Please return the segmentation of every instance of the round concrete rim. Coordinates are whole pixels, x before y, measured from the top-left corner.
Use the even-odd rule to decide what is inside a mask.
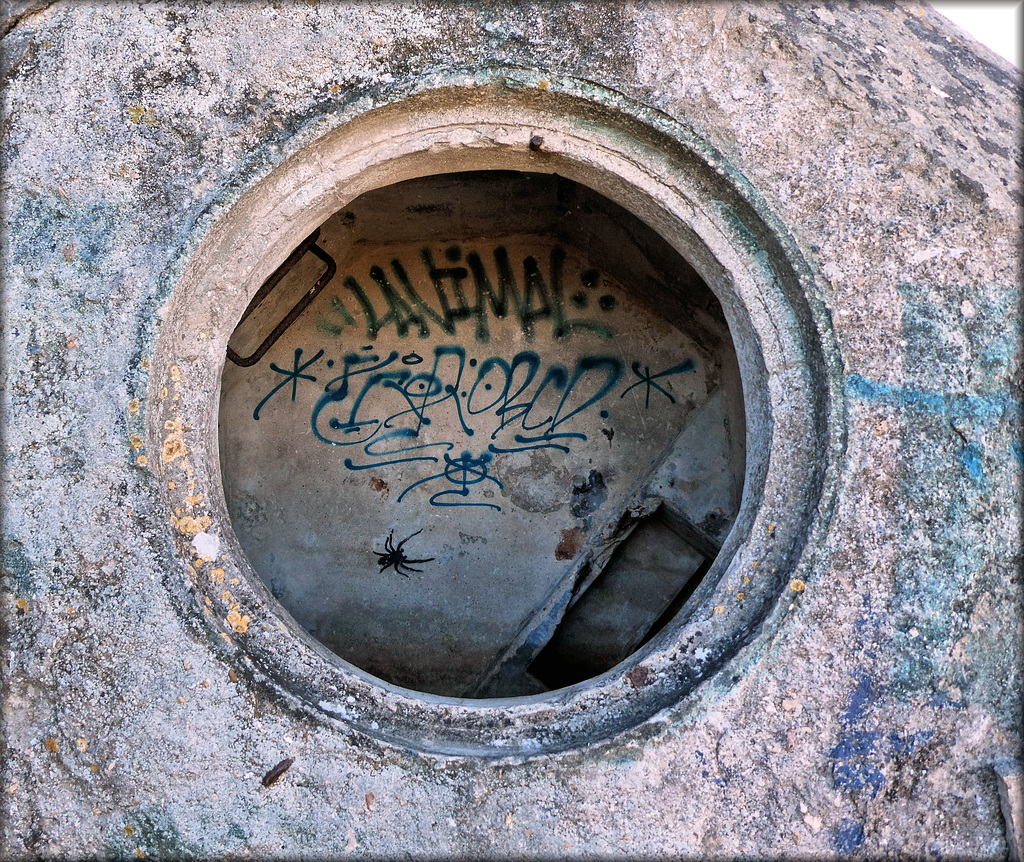
[[[607,738],[679,701],[753,638],[793,576],[811,567],[812,535],[822,535],[832,506],[825,474],[834,471],[843,438],[827,317],[814,308],[810,269],[749,184],[709,147],[669,119],[578,82],[550,80],[549,89],[483,86],[478,82],[439,87],[358,114],[307,144],[245,190],[192,251],[168,302],[151,366],[147,414],[151,459],[181,556],[182,568],[212,627],[268,685],[327,719],[405,748],[448,755],[522,756],[563,750]],[[308,636],[266,590],[231,529],[221,483],[217,427],[219,382],[227,341],[251,297],[266,277],[313,228],[364,191],[414,177],[458,171],[490,169],[558,172],[625,206],[663,236],[695,267],[722,302],[740,359],[748,427],[747,470],[742,510],[721,554],[681,617],[643,649],[600,677],[547,695],[503,700],[441,698],[399,688],[355,669]],[[542,152],[530,151],[528,141],[538,133],[546,140]]]

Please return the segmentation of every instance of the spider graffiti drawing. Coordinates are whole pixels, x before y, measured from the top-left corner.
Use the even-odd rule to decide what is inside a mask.
[[[423,572],[409,564],[430,562],[436,558],[416,559],[410,559],[406,557],[403,547],[409,540],[423,531],[417,531],[395,545],[393,539],[393,529],[385,541],[385,553],[374,551],[378,558],[378,564],[382,574],[388,567],[393,567],[396,572],[404,577],[409,577],[404,569],[413,572]]]

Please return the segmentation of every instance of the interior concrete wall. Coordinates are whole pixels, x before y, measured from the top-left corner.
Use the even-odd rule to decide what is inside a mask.
[[[739,511],[744,471],[745,430],[737,360],[721,308],[691,267],[629,213],[570,181],[546,174],[475,172],[422,178],[363,194],[321,225],[316,243],[336,264],[336,274],[256,364],[225,363],[219,416],[221,472],[232,526],[258,575],[307,632],[362,670],[420,691],[459,696],[480,690],[524,628],[540,626],[551,591],[561,589],[577,603],[598,578],[615,606],[595,643],[561,662],[593,667],[595,677],[632,653],[704,562],[714,559]],[[652,583],[628,573],[602,575],[610,559],[652,558],[651,540],[618,525],[663,462],[671,473],[645,503],[653,512],[655,497],[704,540],[699,551],[682,536],[673,539],[678,562]],[[242,357],[250,355],[320,277],[326,263],[309,251],[271,293],[254,298],[254,309],[231,340]],[[547,691],[522,668],[486,686],[490,696]],[[681,442],[674,442],[705,412],[706,418]],[[423,254],[445,274],[432,279]],[[293,387],[284,376],[303,368]],[[679,308],[666,313],[670,294]]]
[[[971,48],[930,8],[916,5],[764,4],[128,4],[22,3],[3,27],[3,537],[3,856],[11,858],[74,856],[290,857],[362,854],[826,857],[841,854],[1005,858],[1008,828],[999,792],[1014,786],[1021,740],[1020,352],[1020,72]],[[255,247],[264,225],[233,220],[246,195],[272,184],[334,131],[442,87],[495,106],[571,98],[633,118],[702,154],[732,192],[729,205],[754,212],[801,271],[808,330],[823,333],[822,359],[806,373],[837,397],[824,423],[834,430],[820,498],[829,502],[799,573],[748,641],[683,697],[633,725],[562,750],[502,757],[431,753],[344,718],[364,703],[318,707],[273,681],[250,657],[271,635],[261,615],[245,648],[246,607],[207,593],[213,564],[184,554],[198,530],[167,502],[208,492],[171,469],[216,445],[191,427],[148,428],[162,401],[195,402],[188,380],[212,362],[200,344],[229,336],[244,298],[301,237],[276,232],[260,273],[212,272],[205,295],[211,327],[190,333],[194,351],[150,380],[163,328],[180,326],[181,276],[197,270],[224,224]],[[605,683],[593,714],[656,689],[670,658],[652,654],[650,667]],[[765,532],[735,550],[748,572],[771,541]],[[782,359],[765,380],[766,404],[778,404]],[[530,141],[508,113],[504,140]],[[779,486],[761,504],[787,514]],[[511,705],[504,712],[536,716],[543,705]],[[695,223],[714,209],[704,198],[691,216]],[[314,669],[314,644],[295,661]],[[468,136],[451,151],[472,152],[478,141]]]

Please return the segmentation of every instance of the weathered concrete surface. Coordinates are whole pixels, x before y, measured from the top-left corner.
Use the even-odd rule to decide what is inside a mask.
[[[923,7],[726,4],[381,5],[295,4],[31,4],[3,40],[4,573],[3,856],[327,856],[354,853],[667,855],[813,857],[841,854],[1003,858],[1008,850],[994,763],[1021,748],[1020,413],[1020,75]],[[148,368],[163,307],[189,252],[239,194],[305,142],[354,115],[471,71],[502,87],[506,69],[526,69],[553,88],[588,81],[677,119],[718,150],[790,234],[813,269],[816,297],[830,315],[841,363],[830,370],[844,393],[846,448],[834,484],[836,507],[801,592],[792,592],[755,641],[689,698],[637,728],[591,748],[514,762],[423,755],[373,741],[278,696],[204,628],[187,592],[154,475],[140,460]],[[260,779],[284,757],[295,763],[269,788]]]

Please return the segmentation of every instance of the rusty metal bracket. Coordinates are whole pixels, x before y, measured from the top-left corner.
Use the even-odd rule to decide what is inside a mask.
[[[320,234],[319,227],[300,244],[260,287],[239,321],[239,325],[248,318],[308,251],[327,264],[327,269],[316,282],[300,299],[252,354],[243,358],[229,346],[227,350],[227,358],[240,367],[250,367],[258,362],[331,280],[336,273],[337,267],[333,258],[316,244]]]

